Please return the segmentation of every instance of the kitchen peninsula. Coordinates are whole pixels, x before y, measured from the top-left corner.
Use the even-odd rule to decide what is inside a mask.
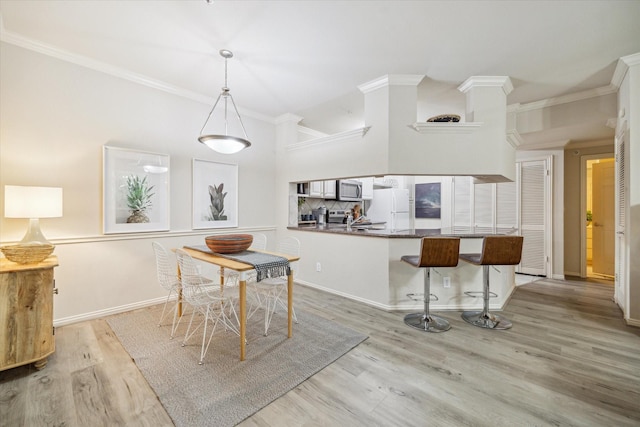
[[[312,287],[360,301],[387,310],[420,310],[424,304],[408,298],[407,294],[423,292],[423,272],[401,261],[401,256],[419,254],[421,233],[436,233],[461,236],[460,251],[464,253],[481,252],[483,236],[503,233],[498,230],[478,230],[471,233],[460,230],[423,231],[432,224],[416,230],[402,231],[412,225],[387,224],[396,231],[333,227],[326,228],[300,227],[300,207],[306,208],[304,220],[313,217],[313,209],[324,206],[314,201],[322,199],[327,210],[346,210],[355,208],[353,199],[343,200],[337,191],[328,197],[323,183],[339,180],[351,180],[361,177],[409,176],[414,177],[473,177],[473,183],[504,183],[516,180],[515,153],[517,142],[508,137],[506,96],[514,89],[508,76],[472,76],[458,88],[466,97],[464,117],[459,123],[442,123],[424,122],[418,111],[418,85],[425,75],[386,75],[357,87],[364,95],[364,127],[330,135],[321,135],[311,139],[298,125],[302,117],[284,116],[277,127],[282,140],[279,158],[286,171],[277,184],[287,191],[281,196],[282,205],[289,209],[281,217],[286,224],[286,234],[300,239],[302,253],[298,281]],[[482,299],[467,296],[464,292],[482,292],[482,268],[461,261],[456,268],[436,268],[431,277],[431,290],[439,299],[431,303],[432,310],[469,310],[482,308]],[[497,266],[491,269],[491,290],[499,296],[490,300],[492,310],[501,310],[515,287],[514,266]],[[363,180],[361,197],[365,214],[373,221],[387,221],[371,211]],[[410,189],[412,184],[399,183],[393,188]],[[470,216],[469,225],[485,222],[472,221]],[[469,191],[466,202],[472,201]]]
[[[352,227],[349,231],[346,226],[329,225],[324,227],[292,226],[287,227],[301,242],[304,249],[304,259],[310,264],[307,271],[314,271],[314,275],[301,282],[307,285],[369,304],[389,311],[400,310],[420,309],[424,303],[408,298],[407,294],[423,292],[423,272],[401,261],[402,255],[419,254],[421,238],[426,236],[461,237],[460,253],[480,253],[482,246],[482,238],[491,235],[506,235],[515,233],[516,229],[500,229],[459,227],[438,229],[416,229],[396,230]],[[464,310],[481,308],[483,299],[467,296],[464,292],[479,292],[483,290],[482,268],[461,261],[456,268],[436,268],[431,277],[431,290],[439,299],[431,302],[431,310]],[[499,296],[491,299],[491,309],[498,310],[502,308],[515,288],[514,266],[497,266],[490,270],[491,290]],[[444,278],[448,278],[449,287],[445,287]]]

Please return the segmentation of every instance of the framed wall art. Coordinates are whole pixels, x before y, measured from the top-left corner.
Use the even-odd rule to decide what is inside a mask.
[[[441,219],[441,183],[423,183],[415,185],[415,218],[424,218]]]
[[[229,164],[193,159],[193,214],[192,225],[194,229],[238,227],[238,165]]]
[[[166,231],[170,230],[169,217],[170,210],[169,197],[169,180],[170,168],[168,155],[107,146],[103,146],[103,234]]]

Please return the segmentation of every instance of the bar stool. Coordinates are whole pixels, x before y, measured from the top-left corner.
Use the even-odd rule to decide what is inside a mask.
[[[412,313],[405,316],[404,322],[411,327],[422,330],[426,332],[443,332],[449,330],[450,326],[448,321],[438,316],[431,315],[429,311],[429,306],[432,296],[437,300],[437,296],[430,294],[430,276],[432,267],[456,267],[458,263],[459,246],[460,238],[424,237],[421,241],[421,248],[420,255],[406,255],[401,257],[401,260],[410,264],[415,267],[424,268],[424,311],[421,313]],[[408,297],[412,298],[419,294],[407,294]]]
[[[466,311],[462,313],[462,318],[467,322],[475,326],[484,328],[504,330],[512,327],[512,323],[503,317],[489,312],[489,298],[498,296],[494,293],[490,292],[489,277],[489,267],[497,265],[515,265],[520,263],[523,243],[523,236],[486,236],[483,240],[482,253],[466,254],[459,254],[460,259],[475,265],[483,265],[483,282],[484,288],[482,294],[484,301],[482,311]],[[466,295],[474,297],[481,292],[465,292]]]

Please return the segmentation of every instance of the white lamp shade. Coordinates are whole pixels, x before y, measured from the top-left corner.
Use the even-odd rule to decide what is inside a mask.
[[[58,187],[45,187],[17,186],[5,185],[5,217],[10,218],[54,218],[63,216],[63,189]]]

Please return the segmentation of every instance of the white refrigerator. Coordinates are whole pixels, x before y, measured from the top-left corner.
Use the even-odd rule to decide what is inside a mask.
[[[409,190],[405,189],[387,188],[389,189],[375,189],[373,193],[373,198],[366,212],[366,217],[372,222],[386,222],[386,228],[392,231],[405,230],[410,229],[409,194]]]

